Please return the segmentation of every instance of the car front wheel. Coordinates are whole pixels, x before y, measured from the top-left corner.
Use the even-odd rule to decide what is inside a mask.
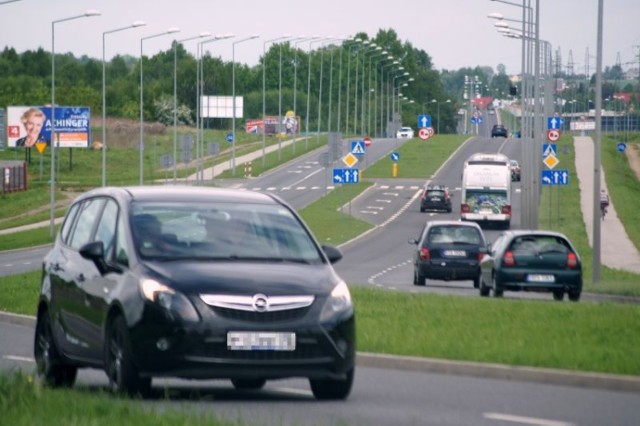
[[[70,387],[74,384],[77,374],[77,367],[66,365],[62,363],[54,341],[48,312],[44,309],[38,316],[35,333],[34,344],[34,356],[36,363],[37,371],[37,375],[47,386],[56,387]]]
[[[107,336],[107,350],[105,364],[106,373],[109,379],[109,387],[114,393],[127,394],[131,396],[138,395],[146,396],[149,392],[151,387],[151,378],[140,378],[138,369],[134,364],[132,359],[128,329],[125,321],[122,316],[118,316],[112,322],[109,328]]]
[[[353,382],[355,369],[351,369],[347,374],[346,379],[309,379],[311,390],[316,399],[321,400],[331,400],[346,399],[350,393]]]

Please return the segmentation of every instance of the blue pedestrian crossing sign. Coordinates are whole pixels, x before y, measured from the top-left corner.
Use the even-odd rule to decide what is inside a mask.
[[[543,146],[543,154],[542,152],[543,158],[544,158],[550,155],[555,155],[556,157],[558,153],[557,148],[557,144],[551,143],[544,143]]]
[[[352,169],[333,169],[333,184],[354,184],[359,182],[359,169],[355,169],[351,168]]]
[[[569,185],[569,171],[565,169],[566,170],[542,170],[541,181],[542,185]]]
[[[432,120],[430,115],[422,114],[418,116],[418,122],[417,127],[419,128],[423,128],[432,127]]]
[[[361,156],[365,155],[366,147],[364,140],[353,140],[355,141],[351,141],[351,153],[354,155]]]

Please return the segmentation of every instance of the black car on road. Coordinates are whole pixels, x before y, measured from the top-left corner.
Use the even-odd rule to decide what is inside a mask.
[[[430,184],[423,191],[420,202],[420,212],[431,210],[450,212],[452,211],[451,196],[447,187],[442,185],[436,185]]]
[[[410,238],[409,243],[417,246],[413,258],[413,285],[426,286],[426,278],[441,280],[472,280],[475,288],[479,287],[480,267],[480,260],[482,252],[486,252],[487,243],[480,227],[477,223],[448,220],[427,221],[418,238]]]
[[[137,187],[122,188],[108,187],[87,192],[76,199],[69,208],[53,247],[44,260],[34,345],[38,376],[49,386],[72,386],[79,368],[88,367],[104,369],[111,389],[118,393],[145,395],[150,392],[152,378],[161,376],[200,379],[229,379],[237,389],[260,389],[268,380],[295,377],[307,377],[316,399],[345,399],[351,391],[355,368],[355,314],[348,287],[330,265],[343,257],[337,248],[320,245],[294,210],[274,195],[238,190],[171,186]]]
[[[492,126],[491,135],[492,138],[501,137],[508,137],[508,131],[504,125],[496,124]]]
[[[479,290],[481,296],[489,296],[491,289],[496,297],[502,297],[505,291],[523,291],[552,293],[554,300],[562,300],[566,293],[570,301],[579,301],[583,285],[581,260],[579,254],[566,236],[558,232],[539,230],[510,230],[502,233],[487,250],[481,261],[481,280]]]

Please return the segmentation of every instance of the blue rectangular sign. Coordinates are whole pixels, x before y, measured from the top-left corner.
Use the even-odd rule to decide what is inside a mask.
[[[430,115],[420,114],[422,115],[418,115],[418,120],[417,127],[419,128],[423,128],[432,127],[432,120]]]
[[[333,184],[354,184],[359,182],[359,169],[350,168],[352,169],[333,169]]]
[[[557,148],[557,144],[553,143],[543,143],[543,153],[542,151],[543,158],[547,157],[549,155],[553,155],[557,156],[558,153]]]
[[[563,120],[559,117],[554,117],[548,117],[547,120],[548,124],[547,128],[550,130],[554,130],[561,129],[563,122]]]
[[[352,154],[357,156],[361,156],[365,155],[366,150],[366,146],[364,142],[364,140],[354,140],[352,141],[351,142],[351,152]]]
[[[550,186],[557,185],[569,185],[569,174],[568,170],[564,169],[565,170],[542,170],[541,181],[542,185],[546,185]]]

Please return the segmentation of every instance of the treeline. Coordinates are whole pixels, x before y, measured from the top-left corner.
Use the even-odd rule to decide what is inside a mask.
[[[356,37],[369,43],[343,42],[342,46],[319,42],[310,53],[302,48],[310,43],[293,43],[272,44],[256,66],[235,63],[235,94],[244,97],[244,119],[260,118],[263,113],[263,70],[265,81],[266,115],[275,115],[294,109],[294,80],[297,88],[295,96],[296,112],[302,119],[303,131],[308,116],[310,130],[315,131],[319,114],[323,117],[340,112],[344,127],[346,118],[353,124],[363,120],[362,107],[366,108],[368,127],[381,128],[386,119],[381,111],[392,108],[390,102],[396,101],[396,111],[400,108],[403,123],[414,123],[417,114],[430,113],[436,121],[436,103],[439,103],[440,128],[442,132],[455,130],[455,113],[461,102],[465,75],[469,73],[480,74],[487,85],[492,76],[480,68],[441,73],[433,69],[431,58],[427,53],[399,40],[394,30],[380,30],[373,39],[363,32]],[[197,108],[197,59],[179,43],[167,50],[143,59],[144,119],[173,124],[174,63],[174,47],[177,69],[175,76],[179,121],[187,125],[194,121]],[[12,47],[5,47],[0,54],[0,107],[24,105],[46,105],[51,103],[51,53],[42,49],[17,53]],[[70,54],[55,54],[55,102],[60,105],[78,105],[90,107],[94,118],[102,116],[102,61],[84,56],[77,58]],[[137,119],[140,113],[140,58],[116,56],[105,64],[107,116]],[[231,96],[233,92],[233,63],[206,53],[202,59],[202,94],[214,96]],[[230,128],[230,120],[218,119],[211,126],[221,128]],[[400,63],[393,65],[389,55]],[[323,121],[321,130],[326,130],[327,123]],[[370,48],[373,42],[381,49]],[[236,124],[241,125],[244,120],[238,119]],[[339,121],[335,117],[332,127]]]

